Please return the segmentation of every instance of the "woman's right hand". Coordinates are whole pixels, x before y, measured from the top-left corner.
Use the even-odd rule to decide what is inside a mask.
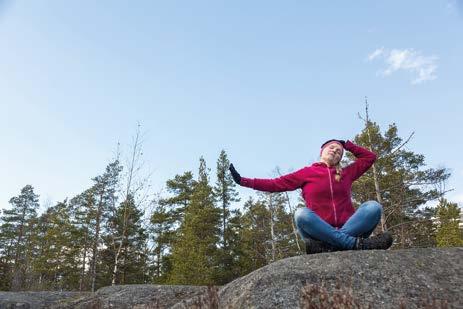
[[[240,175],[236,170],[233,165],[234,164],[230,164],[229,171],[230,171],[234,181],[235,181],[239,186],[241,181],[241,177]]]

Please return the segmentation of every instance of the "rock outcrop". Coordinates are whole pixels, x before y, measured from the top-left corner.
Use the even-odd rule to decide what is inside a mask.
[[[222,287],[169,286],[153,285],[131,285],[100,288],[96,293],[46,292],[24,292],[20,293],[0,292],[0,308],[152,308],[346,308],[463,308],[463,247],[439,249],[432,248],[380,251],[349,251],[297,256],[275,262],[237,279]]]
[[[93,295],[70,301],[58,303],[50,308],[74,308],[85,309],[90,308],[94,309],[113,308],[133,308],[140,309],[163,308],[169,308],[183,300],[192,298],[206,293],[208,287],[196,286],[184,286],[178,285],[174,286],[164,285],[121,285],[105,287],[100,289]]]
[[[428,304],[438,308],[447,306],[463,307],[463,248],[451,248],[445,249],[428,248],[422,249],[379,251],[349,251],[300,256],[281,260],[261,268],[224,286],[219,292],[219,308],[299,308],[323,303],[328,306],[317,308],[333,308],[332,304],[347,302],[346,308],[398,308],[402,305],[406,308],[423,307]]]
[[[42,292],[0,292],[0,309],[7,309],[20,308],[22,309],[49,308],[58,303],[62,301],[69,301],[74,299],[90,297],[92,293],[86,292],[82,293],[78,292],[65,292],[45,291]]]

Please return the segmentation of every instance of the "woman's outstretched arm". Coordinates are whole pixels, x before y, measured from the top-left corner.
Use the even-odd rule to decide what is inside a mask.
[[[276,192],[291,191],[300,188],[304,184],[306,177],[303,176],[306,174],[307,169],[303,168],[295,172],[276,178],[272,179],[268,179],[250,178],[242,177],[236,170],[232,163],[229,169],[233,178],[235,182],[242,186],[251,188],[256,190],[270,192]]]

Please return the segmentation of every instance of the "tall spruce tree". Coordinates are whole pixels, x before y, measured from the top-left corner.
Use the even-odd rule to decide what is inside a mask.
[[[153,279],[155,283],[166,283],[170,275],[172,268],[172,247],[174,240],[177,240],[179,236],[179,228],[184,221],[185,211],[191,202],[192,196],[197,185],[197,181],[193,179],[193,174],[190,170],[181,175],[177,175],[172,179],[167,180],[166,185],[167,190],[170,196],[165,198],[159,197],[154,202],[155,208],[151,216],[151,221],[150,232],[154,246],[154,277]]]
[[[238,198],[238,193],[236,190],[236,185],[231,175],[228,170],[229,170],[230,163],[224,150],[222,150],[217,161],[217,179],[216,184],[214,188],[214,193],[218,202],[222,209],[222,215],[221,213],[222,221],[222,245],[224,249],[227,247],[227,236],[225,232],[228,219],[230,215],[229,208],[232,202],[237,202],[241,199]]]
[[[9,277],[11,281],[10,288],[13,291],[17,291],[26,287],[26,274],[30,257],[30,238],[32,230],[32,219],[36,218],[39,205],[38,196],[31,185],[27,185],[21,189],[21,191],[19,195],[10,199],[11,209],[4,210],[1,219],[1,237],[6,246],[3,250],[5,254],[4,263],[11,266],[12,273]]]
[[[217,168],[216,172],[217,178],[214,188],[214,193],[219,206],[221,210],[222,227],[221,228],[221,247],[219,252],[218,271],[216,281],[220,284],[224,284],[230,281],[234,277],[233,272],[234,268],[232,264],[234,260],[233,258],[231,249],[229,245],[231,237],[233,233],[233,227],[228,228],[228,223],[230,216],[230,207],[232,202],[239,202],[238,193],[236,190],[236,185],[228,170],[230,165],[226,152],[222,150],[217,161]]]
[[[454,247],[463,246],[463,231],[459,228],[460,220],[460,209],[456,203],[452,203],[443,198],[439,202],[437,209],[437,225],[438,225],[436,238],[438,247]]]
[[[214,199],[213,190],[209,183],[208,171],[205,161],[201,156],[198,181],[191,197],[191,202],[185,210],[185,215],[179,231],[178,238],[174,243],[172,250],[172,260],[173,264],[169,282],[172,284],[181,284],[200,285],[215,284],[217,259],[217,245],[219,240],[220,230],[220,209],[214,205]]]

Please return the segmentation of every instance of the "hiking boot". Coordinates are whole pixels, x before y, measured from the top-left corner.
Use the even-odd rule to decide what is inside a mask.
[[[386,250],[392,245],[393,241],[392,235],[388,232],[384,232],[369,238],[363,239],[365,238],[358,237],[357,240],[354,250]]]
[[[327,243],[317,240],[313,239],[309,239],[305,242],[306,248],[306,253],[309,254],[314,254],[318,253],[331,252],[338,251],[339,249]]]

